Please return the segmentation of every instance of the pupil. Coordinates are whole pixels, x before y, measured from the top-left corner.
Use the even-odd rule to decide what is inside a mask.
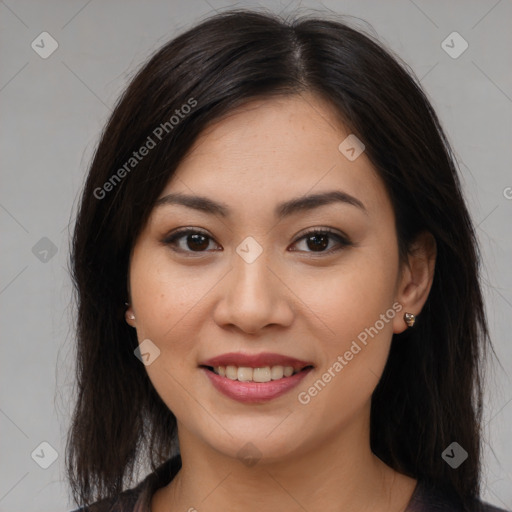
[[[308,237],[308,248],[312,250],[325,249],[328,245],[328,236],[324,234],[320,235],[312,235]],[[309,243],[313,240],[317,240],[312,244]],[[318,240],[322,240],[319,244]]]
[[[192,234],[187,237],[187,244],[189,248],[190,249],[195,250],[193,249],[199,250],[206,249],[208,246],[208,241],[206,236],[199,234]],[[192,243],[190,243],[191,241],[192,239]]]

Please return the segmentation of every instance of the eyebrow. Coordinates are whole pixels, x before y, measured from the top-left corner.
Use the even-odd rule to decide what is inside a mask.
[[[360,200],[345,192],[337,190],[303,196],[286,201],[277,205],[274,211],[275,216],[280,219],[296,214],[300,212],[309,211],[328,204],[341,203],[351,205],[368,214],[367,210]],[[155,207],[160,207],[164,205],[181,205],[183,206],[226,218],[230,216],[230,208],[224,203],[220,203],[212,200],[206,197],[191,195],[187,195],[180,193],[172,193],[158,199],[155,204]]]

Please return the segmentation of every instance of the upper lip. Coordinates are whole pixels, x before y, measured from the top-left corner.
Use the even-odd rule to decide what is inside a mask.
[[[243,353],[226,353],[209,359],[202,362],[199,366],[207,366],[211,367],[228,366],[246,367],[257,368],[277,366],[290,366],[297,370],[300,370],[308,366],[313,366],[312,363],[292,357],[274,353],[245,354]]]

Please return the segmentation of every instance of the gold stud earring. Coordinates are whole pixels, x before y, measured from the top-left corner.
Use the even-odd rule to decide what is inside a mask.
[[[416,320],[416,318],[414,314],[405,312],[403,317],[405,322],[406,323],[408,327],[413,327]]]

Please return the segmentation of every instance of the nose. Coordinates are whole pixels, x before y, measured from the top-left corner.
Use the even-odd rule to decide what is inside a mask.
[[[269,267],[266,259],[262,255],[253,262],[249,264],[235,253],[232,269],[222,281],[222,286],[218,290],[220,298],[216,305],[214,313],[214,320],[220,327],[235,326],[247,334],[254,334],[270,325],[286,327],[292,324],[294,314],[291,301],[293,294],[276,271]]]

